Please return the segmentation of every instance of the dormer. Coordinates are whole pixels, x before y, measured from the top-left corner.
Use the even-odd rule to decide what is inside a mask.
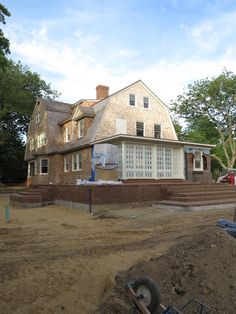
[[[95,116],[95,113],[92,107],[88,107],[78,106],[75,111],[74,113],[73,120],[77,122],[77,138],[79,138],[79,139],[85,136],[92,123]]]

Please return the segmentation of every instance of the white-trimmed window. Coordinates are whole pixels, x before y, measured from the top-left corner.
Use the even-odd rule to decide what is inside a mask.
[[[158,124],[154,124],[154,137],[158,139],[162,138],[161,137],[161,125]]]
[[[30,151],[31,151],[35,150],[36,146],[35,148],[36,144],[35,146],[35,140],[36,139],[32,138],[29,140],[30,146]]]
[[[69,156],[65,156],[64,159],[64,172],[68,172],[69,170]]]
[[[72,171],[82,170],[82,153],[80,153],[72,155]]]
[[[194,171],[203,171],[203,164],[202,151],[196,150],[194,153]]]
[[[34,162],[30,162],[29,165],[29,176],[31,176],[31,177],[35,175],[35,162],[33,161]]]
[[[82,119],[78,121],[78,138],[80,138],[84,137],[84,119]]]
[[[48,166],[49,162],[48,159],[41,159],[40,162],[40,174],[43,175],[47,175],[48,173]]]
[[[38,162],[39,161],[35,160],[35,175],[38,175]]]
[[[144,136],[144,123],[142,122],[136,122],[136,135],[142,137]]]
[[[135,101],[135,95],[133,94],[129,94],[129,105],[132,106],[136,106]]]
[[[38,112],[37,114],[36,112],[35,119],[36,124],[39,124],[40,122],[40,113]]]
[[[39,148],[45,146],[47,142],[47,140],[45,132],[40,133],[37,137],[37,147]]]
[[[149,108],[149,98],[144,96],[143,99],[143,107],[147,109]]]
[[[116,133],[119,134],[126,134],[127,132],[127,121],[124,119],[116,118]]]
[[[70,131],[68,127],[66,127],[65,130],[65,141],[66,143],[70,141]]]

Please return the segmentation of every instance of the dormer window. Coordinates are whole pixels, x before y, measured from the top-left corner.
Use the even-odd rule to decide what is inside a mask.
[[[154,127],[154,137],[158,139],[162,138],[161,137],[161,125],[157,124],[155,124]]]
[[[82,119],[78,121],[78,138],[80,138],[84,137],[84,119]]]
[[[66,143],[70,141],[70,134],[69,129],[67,126],[65,129],[65,141]]]
[[[149,109],[149,98],[147,97],[143,97],[143,107],[147,109],[148,107]]]
[[[129,97],[129,105],[131,106],[135,106],[135,95],[134,94],[130,94]]]

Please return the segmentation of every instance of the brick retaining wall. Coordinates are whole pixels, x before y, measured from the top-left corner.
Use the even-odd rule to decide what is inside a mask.
[[[112,185],[90,186],[66,185],[57,185],[53,186],[53,199],[56,200],[70,201],[85,204],[89,204],[90,200],[92,204],[119,204],[123,203],[134,202],[155,201],[164,199],[166,195],[165,189],[161,185],[153,184],[145,185],[135,184],[133,185]]]

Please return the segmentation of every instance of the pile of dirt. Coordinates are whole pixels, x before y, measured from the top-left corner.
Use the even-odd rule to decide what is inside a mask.
[[[195,233],[190,237],[182,239],[165,254],[158,258],[153,258],[149,261],[141,262],[135,265],[126,272],[117,274],[115,288],[111,291],[105,291],[103,300],[97,312],[95,313],[133,313],[131,303],[127,296],[125,289],[126,283],[141,277],[148,277],[154,280],[160,288],[161,294],[161,303],[166,306],[174,305],[179,308],[190,299],[197,299],[212,308],[211,313],[236,313],[236,239],[228,235],[224,230],[217,227],[207,227]],[[186,313],[196,313],[192,308],[190,312],[186,310]]]

